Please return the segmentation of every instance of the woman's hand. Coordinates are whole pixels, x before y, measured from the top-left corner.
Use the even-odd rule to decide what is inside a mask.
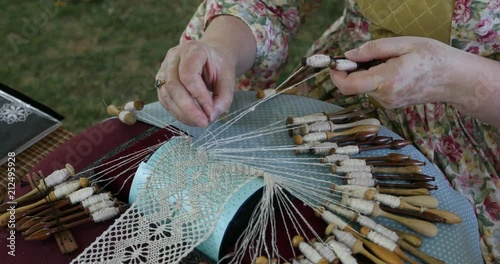
[[[368,94],[378,101],[386,108],[394,108],[431,102],[455,102],[457,93],[464,92],[456,89],[464,82],[459,69],[462,65],[467,63],[467,58],[474,55],[468,54],[437,41],[431,39],[414,37],[398,37],[375,40],[368,42],[360,47],[345,54],[348,59],[358,62],[365,62],[377,59],[387,60],[386,62],[366,70],[359,71],[349,74],[339,71],[331,71],[331,76],[333,81],[343,94]]]
[[[236,76],[242,74],[251,68],[255,60],[256,52],[256,44],[252,33],[245,23],[237,18],[229,16],[218,16],[210,24],[200,41],[188,41],[169,50],[156,76],[156,80],[164,80],[165,82],[158,90],[158,97],[161,104],[175,117],[183,123],[193,126],[205,127],[220,114],[229,110],[232,102]]]
[[[235,59],[217,47],[212,47],[200,41],[190,41],[170,49],[161,65],[160,69],[156,76],[156,80],[165,80],[165,84],[160,87],[158,91],[158,97],[162,105],[175,117],[180,121],[186,124],[193,126],[206,127],[208,123],[216,119],[218,114],[228,110],[232,102],[235,82]]]

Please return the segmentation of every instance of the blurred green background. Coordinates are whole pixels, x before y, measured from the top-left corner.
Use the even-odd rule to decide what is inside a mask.
[[[75,134],[107,117],[103,101],[109,104],[121,104],[131,99],[139,98],[149,102],[156,101],[156,91],[154,87],[154,76],[167,50],[178,43],[179,37],[201,0],[160,1],[156,0],[131,1],[127,0],[85,1],[70,0],[64,1],[44,0],[32,1],[20,0],[16,1],[0,0],[0,34],[4,41],[0,42],[0,82],[18,90],[48,106],[65,116],[64,126]],[[343,9],[343,0],[324,1],[314,15],[307,18],[300,31],[291,44],[289,63],[282,75],[290,73],[306,50],[341,13]]]

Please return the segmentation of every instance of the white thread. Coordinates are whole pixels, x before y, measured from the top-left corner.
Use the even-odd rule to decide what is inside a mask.
[[[364,196],[364,194],[367,190],[372,189],[364,186],[354,185],[339,185],[334,187],[336,188],[334,189],[341,191],[352,193],[356,193],[359,192],[363,194],[363,198]]]
[[[353,235],[347,232],[338,230],[334,230],[333,232],[338,241],[344,243],[347,247],[352,248],[356,242],[357,240]]]
[[[373,174],[369,172],[350,172],[346,174],[346,177],[353,178],[373,178]]]
[[[44,179],[46,187],[49,188],[50,188],[65,181],[69,174],[66,169],[60,169],[62,170],[57,170],[52,173]]]
[[[400,198],[392,195],[383,194],[379,193],[375,193],[374,198],[374,200],[379,201],[379,202],[392,208],[399,208],[399,207],[401,204]]]
[[[134,106],[134,101],[131,101],[127,103],[124,106],[124,110],[128,111],[133,112],[136,110]]]
[[[334,240],[332,240],[328,242],[328,246],[333,249],[333,250],[343,264],[355,264],[358,262],[350,255],[352,254],[351,250],[341,243],[338,242]]]
[[[313,242],[312,245],[320,254],[323,258],[324,258],[330,263],[334,262],[337,257],[335,253],[329,248],[322,243],[318,242]]]
[[[297,125],[299,125],[311,123],[322,121],[326,121],[328,120],[326,115],[322,114],[321,115],[317,114],[315,115],[308,115],[300,117],[296,117],[292,118],[292,124]]]
[[[329,154],[332,148],[336,148],[339,146],[335,143],[329,142],[324,142],[322,143],[315,145],[317,146],[312,147],[312,152],[317,155],[322,155]]]
[[[324,122],[316,122],[308,126],[309,130],[309,134],[311,132],[317,132],[332,131],[332,129],[333,123],[330,121],[326,121]]]
[[[327,138],[327,136],[325,132],[318,132],[316,133],[310,133],[306,135],[303,136],[303,141],[307,143],[310,142],[325,141]]]
[[[317,68],[321,68],[328,67],[331,63],[331,57],[327,55],[321,54],[316,54],[306,58],[305,62],[307,66]]]
[[[88,187],[81,189],[68,195],[68,197],[72,204],[75,204],[91,196],[94,192],[94,188],[92,187]]]
[[[347,225],[347,223],[341,219],[339,217],[328,211],[323,211],[323,213],[321,215],[322,219],[326,222],[330,224],[331,223],[335,224],[340,229],[344,229]]]
[[[77,180],[73,181],[65,182],[54,187],[54,194],[57,199],[61,198],[79,189],[80,188],[80,184],[79,180]]]
[[[354,210],[359,211],[359,212],[367,215],[371,215],[373,213],[374,207],[374,203],[371,201],[369,201],[361,199],[354,198],[351,198],[347,199],[347,205],[353,209]]]
[[[103,222],[107,220],[111,219],[115,217],[120,214],[119,208],[115,207],[110,207],[112,208],[105,208],[92,214],[92,217],[95,223]]]
[[[370,240],[376,244],[385,248],[391,251],[392,252],[396,249],[397,245],[397,244],[393,242],[393,241],[379,233],[375,231],[372,230],[368,232],[367,237]]]
[[[348,219],[355,219],[357,215],[356,212],[353,211],[338,205],[331,203],[327,203],[324,205],[328,208],[327,209],[340,215]]]
[[[301,127],[294,127],[296,128],[291,128],[292,134],[293,135],[301,135]]]
[[[350,197],[351,196],[357,198],[364,198],[364,196],[366,192],[369,188],[365,186],[357,185],[353,185],[348,184],[342,186],[348,186],[349,188],[345,190],[347,191]],[[353,188],[355,187],[360,187],[358,188]]]
[[[264,89],[263,92],[265,97],[271,96],[276,94],[276,90],[274,89]]]
[[[300,251],[304,256],[312,262],[314,263],[318,263],[322,258],[320,254],[314,248],[308,244],[304,242],[300,242],[298,247]]]
[[[365,226],[382,234],[394,242],[396,242],[400,239],[396,232],[393,231],[388,229],[382,225],[376,223],[375,221],[368,217],[361,215],[356,219],[360,225]]]
[[[351,158],[348,155],[334,154],[330,155],[329,155],[323,158],[322,161],[324,163],[336,163],[334,162],[345,160]]]
[[[352,185],[356,185],[370,187],[374,187],[376,183],[375,180],[367,178],[350,178],[346,180],[347,184]]]
[[[371,172],[371,167],[369,166],[335,166],[335,172],[339,173],[343,173],[356,172]]]
[[[359,147],[357,146],[350,145],[348,146],[340,147],[335,150],[335,154],[337,154],[350,155],[348,156],[359,154],[360,152]]]
[[[119,113],[118,117],[121,122],[126,123],[126,116],[128,115],[132,117],[133,119],[128,121],[130,124],[134,124],[136,121],[135,115],[131,112],[130,111],[126,111],[124,110]]]
[[[340,165],[343,166],[366,166],[367,164],[365,160],[361,159],[348,159],[340,162]]]
[[[111,196],[109,193],[100,193],[91,196],[82,201],[81,203],[84,209],[92,205],[103,201],[110,200]]]
[[[312,143],[301,144],[303,145],[296,146],[294,150],[296,154],[300,154],[309,153],[311,150],[311,148],[319,144],[317,143],[319,142],[310,142]]]
[[[339,60],[335,60],[335,69],[341,71],[352,71],[356,70],[358,66],[356,62],[350,61],[351,60],[337,59]]]
[[[89,212],[92,213],[99,211],[105,208],[109,208],[114,206],[114,202],[109,200],[104,200],[106,201],[102,201],[96,204],[94,204],[88,207]]]

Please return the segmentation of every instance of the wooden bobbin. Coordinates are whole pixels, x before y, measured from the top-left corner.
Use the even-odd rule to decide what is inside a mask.
[[[122,108],[121,106],[120,110],[135,111],[139,111],[143,109],[145,104],[144,101],[140,100],[136,100],[126,103]]]
[[[409,204],[401,200],[401,204],[400,208],[403,209],[411,210],[416,212],[420,212],[433,214],[443,218],[445,223],[450,224],[457,224],[462,222],[462,219],[457,215],[451,212],[446,210],[436,209],[417,207]]]
[[[112,116],[118,116],[121,110],[122,109],[120,109],[114,105],[108,105],[106,109],[108,114]]]
[[[305,143],[316,141],[327,141],[331,140],[336,137],[342,136],[353,135],[358,133],[367,132],[378,132],[380,129],[380,127],[371,125],[362,125],[338,132],[326,132],[314,133],[306,135],[307,136],[295,135],[293,138],[294,143],[298,145]]]
[[[257,264],[269,264],[269,261],[267,257],[263,256],[259,256],[259,258],[258,256],[254,263]]]
[[[357,239],[353,246],[352,244],[351,251],[355,254],[361,254],[363,255],[372,261],[373,263],[378,264],[385,264],[385,262],[375,256],[368,251],[363,247],[363,243],[361,240]],[[339,231],[334,231],[334,233],[338,232]],[[337,237],[337,240],[339,240],[339,237]],[[345,232],[348,234],[351,234],[349,233]]]
[[[375,203],[374,208],[372,215],[375,217],[380,216],[396,221],[405,226],[420,234],[428,237],[432,237],[436,236],[438,232],[438,228],[434,224],[421,220],[398,216],[393,214],[388,213],[380,209],[379,205]]]
[[[419,263],[415,261],[405,254],[399,246],[396,246],[396,247],[393,252],[403,259],[404,260],[412,264],[417,264]],[[371,231],[369,227],[363,226],[362,228],[361,226],[360,232],[363,236],[367,236],[370,231]]]
[[[25,239],[29,241],[34,240],[44,240],[49,238],[55,233],[61,231],[59,230],[67,229],[80,225],[88,223],[95,223],[94,218],[94,214],[88,217],[78,221],[66,224],[53,228],[43,228],[34,233],[27,237]],[[117,211],[117,215],[122,213],[126,211],[124,210],[128,207],[124,206],[122,207],[117,208],[119,209],[112,208],[108,208],[106,209],[111,209]],[[112,217],[116,217],[116,215],[112,215]]]
[[[293,247],[298,248],[302,253],[307,258],[312,262],[313,261],[308,255],[312,253],[308,252],[306,251],[308,250],[312,250],[316,254],[317,252],[317,257],[320,259],[315,263],[318,264],[328,264],[328,261],[319,255],[319,253],[311,246],[304,241],[304,237],[300,236],[301,235],[297,235],[293,237],[292,242]]]
[[[367,247],[374,254],[380,259],[390,264],[403,264],[403,260],[399,256],[385,248],[382,247],[360,236],[352,227],[348,226],[342,230],[351,234],[358,239],[363,242],[363,245]],[[330,224],[327,228],[325,232],[326,235],[333,235],[333,231],[336,225]]]
[[[45,182],[43,179],[43,173],[42,175],[40,171],[39,174],[42,178],[38,183],[38,185],[33,189],[29,192],[24,195],[13,200],[13,202],[16,202],[18,206],[22,205],[31,198],[36,196],[39,195],[46,195],[46,191],[48,191],[48,187],[47,187]],[[70,176],[74,176],[75,175],[75,171],[72,165],[68,163],[64,165],[67,172]],[[9,206],[9,205],[5,203],[0,206],[0,212],[2,212],[6,210]]]
[[[128,125],[132,125],[136,123],[137,119],[136,115],[129,111],[124,110],[119,113],[118,117],[121,122]]]
[[[417,235],[406,232],[392,228],[387,228],[390,230],[394,231],[400,238],[401,241],[401,239],[405,241],[414,247],[419,248],[417,247],[421,247],[423,242],[422,238]]]
[[[257,99],[262,99],[266,97],[271,96],[278,94],[286,94],[293,95],[297,94],[298,90],[298,87],[296,86],[292,86],[292,87],[284,89],[277,90],[273,89],[269,89],[261,90],[257,91],[256,95]]]
[[[426,264],[445,264],[446,262],[426,254],[420,250],[419,250],[410,244],[403,240],[399,240],[401,241],[398,241],[398,245],[412,255],[416,257]]]
[[[386,188],[377,187],[376,186],[378,193],[389,194],[399,196],[413,196],[426,195],[426,196],[430,195],[430,194],[429,190],[425,188],[409,189]]]

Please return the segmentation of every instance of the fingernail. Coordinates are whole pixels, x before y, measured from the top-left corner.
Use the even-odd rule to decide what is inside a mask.
[[[344,53],[346,54],[343,54],[347,57],[351,56],[355,56],[357,54],[358,50],[359,49],[352,49],[354,50],[350,50]]]
[[[208,125],[207,118],[205,117],[198,116],[196,119],[196,125],[200,127],[206,127]]]
[[[214,122],[217,118],[219,114],[218,110],[216,109],[215,108],[210,117],[210,122]]]

